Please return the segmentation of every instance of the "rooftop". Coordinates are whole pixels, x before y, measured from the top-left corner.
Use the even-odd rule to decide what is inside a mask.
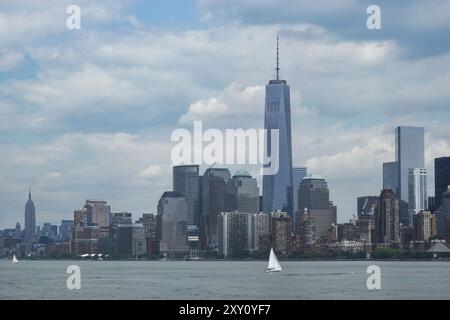
[[[308,174],[307,176],[302,179],[304,180],[325,180],[322,176],[315,174]]]
[[[246,170],[239,170],[232,176],[235,177],[250,177],[251,179],[251,174]]]

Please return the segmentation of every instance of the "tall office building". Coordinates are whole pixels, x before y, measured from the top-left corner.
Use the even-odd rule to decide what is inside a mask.
[[[71,241],[73,238],[74,225],[74,221],[72,220],[63,220],[62,219],[61,224],[59,227],[59,239],[63,241]]]
[[[357,239],[358,241],[362,241],[369,245],[372,244],[372,243],[375,238],[375,213],[373,214],[368,214],[360,215],[357,220],[356,223],[356,229]],[[375,207],[374,211],[376,209],[376,205]]]
[[[208,168],[205,172],[201,179],[202,211],[200,234],[201,242],[203,249],[208,246],[214,248],[218,246],[216,235],[217,227],[217,217],[222,212],[230,212],[236,210],[236,202],[234,184],[231,180],[231,175],[228,169],[224,168]]]
[[[271,213],[271,226],[272,242],[272,246],[274,250],[283,254],[284,255],[288,254],[292,251],[293,247],[292,218],[285,212],[278,211]]]
[[[21,226],[19,222],[16,223],[15,232],[15,238],[17,239],[21,239],[22,237],[22,233]]]
[[[399,171],[398,162],[385,162],[387,163],[383,163],[383,189],[389,189],[393,191],[396,195],[398,195],[399,189]]]
[[[147,255],[151,255],[159,250],[159,247],[156,240],[156,233],[157,219],[155,215],[151,213],[143,213],[141,217],[135,222],[141,224],[144,226],[145,236],[147,248]]]
[[[443,215],[443,231],[446,241],[450,241],[450,186],[448,186],[447,191],[445,191],[442,195],[442,201],[441,203]]]
[[[363,215],[373,215],[378,198],[377,196],[365,196],[361,197],[357,197],[357,213],[358,217],[359,217]]]
[[[395,143],[396,158],[395,159],[398,164],[398,186],[399,186],[397,195],[400,201],[400,221],[403,225],[408,226],[411,224],[408,208],[409,196],[409,168],[425,168],[424,151],[424,127],[418,127],[402,126],[396,128]]]
[[[414,218],[414,226],[415,240],[424,241],[428,241],[433,235],[433,228],[432,223],[435,217],[428,211],[421,211],[415,215]]]
[[[303,215],[300,216],[299,227],[299,233],[298,231],[300,245],[304,247],[304,249],[316,243],[316,233],[315,224],[313,220],[309,214],[308,209],[305,208],[304,211]]]
[[[261,244],[261,240],[266,237],[270,236],[271,232],[271,215],[264,213],[260,213],[256,214],[252,214],[251,217],[250,245],[250,249],[259,250],[263,249]]]
[[[31,198],[31,190],[29,190],[29,197],[25,207],[25,221],[24,242],[27,243],[32,243],[36,241],[37,240],[36,229],[36,222],[35,207],[33,202]]]
[[[223,212],[218,215],[217,230],[219,253],[224,255],[226,257],[238,257],[242,255],[245,250],[249,249],[249,234],[251,217],[250,213],[236,211],[232,212]]]
[[[313,220],[315,224],[317,241],[326,236],[329,229],[333,223],[336,223],[335,210],[330,204],[329,195],[329,191],[326,180],[322,176],[310,174],[304,178],[300,184],[299,192],[299,207],[306,209]],[[295,226],[297,235],[299,226]],[[301,220],[300,216],[297,220],[297,222]]]
[[[427,169],[421,168],[409,168],[409,199],[408,203],[410,218],[410,224],[414,222],[413,217],[421,211],[427,210],[428,206],[427,185]]]
[[[295,217],[295,212],[302,210],[298,205],[299,205],[298,200],[299,202],[298,194],[298,190],[301,182],[304,177],[307,176],[307,167],[293,167],[292,170],[292,174],[293,188],[292,186],[293,194],[293,209],[294,215]]]
[[[118,224],[117,242],[117,246],[116,250],[118,254],[124,257],[137,257],[142,256],[147,254],[147,248],[145,234],[145,229],[143,225],[138,223],[130,224]]]
[[[111,209],[107,202],[102,200],[91,200],[87,199],[84,208],[86,209],[87,225],[90,226],[99,226],[99,238],[108,238],[110,237],[109,233]]]
[[[115,213],[111,213],[110,220],[110,236],[112,243],[112,248],[114,252],[118,252],[118,239],[119,225],[131,225],[132,223],[132,213],[128,212],[113,212]]]
[[[292,163],[291,124],[290,97],[290,89],[286,81],[279,78],[278,39],[277,40],[277,57],[276,80],[270,80],[266,86],[265,99],[265,122],[264,127],[267,131],[265,148],[265,154],[277,159],[279,164],[277,173],[263,176],[263,211],[267,213],[279,210],[287,211],[291,216],[293,212]],[[271,145],[276,142],[271,140],[271,130],[279,130],[278,155],[272,154]]]
[[[396,197],[395,193],[389,189],[384,189],[381,193],[377,206],[375,214],[375,223],[376,239],[376,243],[390,244],[394,245],[400,243],[400,235],[399,212],[399,201]]]
[[[158,203],[157,212],[157,240],[159,240],[160,252],[165,253],[171,256],[184,256],[188,251],[187,222],[187,205],[184,197],[180,193],[171,191],[169,192],[164,192]]]
[[[442,194],[446,191],[448,186],[450,186],[450,157],[443,157],[434,159],[435,173],[435,208],[438,209],[442,206]]]
[[[237,208],[240,212],[257,213],[259,212],[259,189],[257,185],[257,180],[250,175],[248,171],[244,170],[238,170],[234,175],[232,179],[234,183],[236,195],[235,194]]]
[[[200,186],[199,165],[180,165],[173,167],[173,191],[178,192],[185,198],[187,206],[187,219],[188,225],[194,225],[199,226],[200,222],[200,212],[201,208],[200,199]]]

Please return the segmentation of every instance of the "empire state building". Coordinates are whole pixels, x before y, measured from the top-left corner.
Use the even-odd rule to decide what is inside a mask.
[[[36,241],[36,224],[35,207],[33,202],[31,199],[31,192],[29,189],[29,197],[25,207],[25,221],[24,242],[27,243],[32,243]]]
[[[265,145],[265,154],[273,158],[271,154],[271,129],[279,129],[279,154],[278,158],[279,164],[279,168],[277,173],[263,176],[263,202],[262,204],[264,212],[272,212],[278,210],[286,211],[291,215],[293,214],[292,175],[292,154],[291,131],[290,91],[290,87],[287,85],[287,81],[279,79],[279,53],[278,36],[277,39],[277,56],[276,79],[269,81],[265,88],[265,125],[267,142]]]

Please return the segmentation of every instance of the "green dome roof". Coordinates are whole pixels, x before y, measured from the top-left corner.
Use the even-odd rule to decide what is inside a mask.
[[[325,180],[322,176],[315,174],[310,174],[308,175],[301,180]]]
[[[232,176],[235,177],[250,177],[251,179],[251,174],[246,170],[239,170]]]

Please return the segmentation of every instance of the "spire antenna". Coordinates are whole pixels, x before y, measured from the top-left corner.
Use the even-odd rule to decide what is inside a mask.
[[[31,200],[31,188],[29,185],[29,200]]]
[[[276,60],[277,58],[276,65],[276,80],[279,80],[279,69],[280,71],[279,66],[279,38],[277,35],[277,53]]]

